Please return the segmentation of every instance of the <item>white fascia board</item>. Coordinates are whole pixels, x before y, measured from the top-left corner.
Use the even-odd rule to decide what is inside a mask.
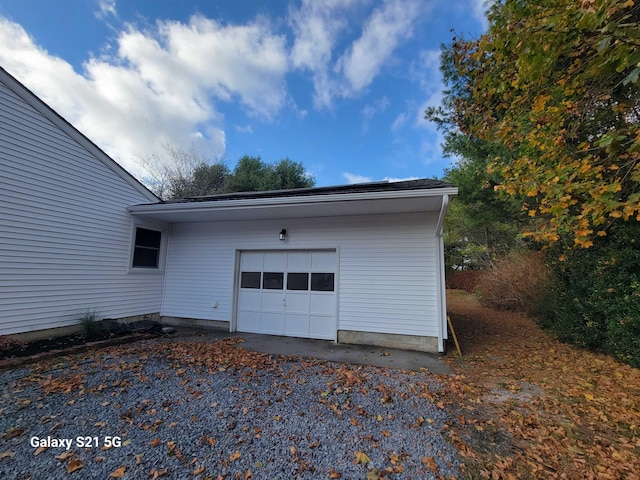
[[[165,213],[219,211],[238,209],[251,209],[265,207],[284,207],[296,205],[305,205],[364,200],[406,199],[447,195],[457,195],[457,188],[441,188],[371,192],[349,193],[343,193],[319,195],[277,197],[265,197],[257,198],[179,203],[136,205],[128,207],[128,211],[133,214],[156,213]]]

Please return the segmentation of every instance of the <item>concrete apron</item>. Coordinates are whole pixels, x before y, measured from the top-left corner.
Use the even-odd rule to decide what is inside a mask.
[[[336,362],[419,371],[448,375],[454,374],[453,370],[445,363],[441,356],[423,352],[362,345],[338,344],[332,341],[247,333],[236,332],[232,333],[209,330],[205,332],[200,331],[199,341],[206,340],[207,336],[218,338],[240,337],[245,341],[240,345],[247,350],[271,354],[291,356],[307,357]],[[173,338],[177,341],[184,339],[183,334],[179,333]]]

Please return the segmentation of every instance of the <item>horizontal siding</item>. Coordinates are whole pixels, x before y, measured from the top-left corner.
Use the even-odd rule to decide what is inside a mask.
[[[437,336],[437,295],[435,214],[380,215],[275,221],[180,224],[173,225],[167,261],[165,293],[162,314],[170,316],[230,321],[232,317],[235,258],[235,250],[302,249],[338,248],[338,329],[348,330],[416,335]],[[287,243],[278,240],[278,233],[283,228],[288,229]],[[218,300],[218,309],[211,308]]]
[[[144,196],[0,82],[0,335],[76,324],[80,312],[94,310],[103,317],[122,317],[158,312],[162,301],[163,273],[129,273],[128,265],[130,253],[133,220],[126,210],[129,205],[149,202]]]

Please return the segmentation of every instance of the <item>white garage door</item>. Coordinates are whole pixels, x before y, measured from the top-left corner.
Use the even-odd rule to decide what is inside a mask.
[[[336,333],[336,251],[313,251],[284,251],[242,252],[240,258],[240,271],[238,289],[237,331],[333,340]]]

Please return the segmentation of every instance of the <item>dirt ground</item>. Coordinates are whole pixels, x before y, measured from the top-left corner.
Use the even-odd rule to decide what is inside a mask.
[[[607,356],[578,349],[556,341],[523,314],[497,311],[482,307],[473,295],[459,290],[449,290],[447,296],[448,310],[464,356],[459,358],[452,340],[446,357],[457,375],[445,380],[449,387],[441,400],[456,414],[457,420],[450,425],[450,436],[465,457],[466,477],[471,478],[509,479],[516,478],[618,479],[640,479],[640,370],[619,363]]]

